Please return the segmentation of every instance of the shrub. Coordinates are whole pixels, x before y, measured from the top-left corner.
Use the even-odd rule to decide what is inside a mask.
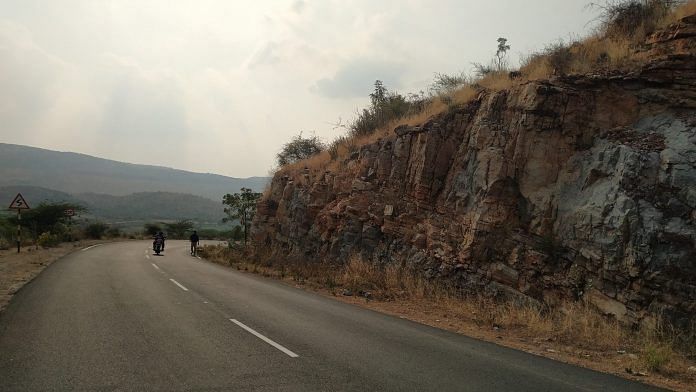
[[[591,4],[601,10],[600,19],[603,30],[607,37],[615,39],[620,38],[636,38],[641,39],[647,34],[655,30],[662,20],[679,1],[673,0],[614,0],[603,5]]]
[[[101,239],[107,231],[108,227],[105,223],[101,222],[95,222],[86,226],[84,230],[85,236],[88,238],[97,239]]]
[[[343,152],[351,152],[356,151],[357,147],[355,139],[349,136],[341,136],[337,138],[329,145],[327,150],[331,159],[334,160],[338,158]]]
[[[461,72],[461,73],[453,75],[444,74],[436,72],[434,80],[429,89],[435,95],[451,95],[453,92],[469,83],[469,79],[465,73]],[[424,100],[424,97],[420,96],[415,96],[419,99]]]
[[[107,235],[105,236],[112,238],[116,238],[120,237],[122,233],[121,233],[120,229],[116,227],[112,227],[107,230],[105,234]]]
[[[12,244],[15,239],[16,231],[16,225],[14,225],[8,220],[3,217],[0,217],[0,250],[5,250],[11,248]]]
[[[165,224],[168,237],[172,239],[185,239],[188,231],[189,233],[194,227],[193,221],[184,219],[186,220],[182,220],[170,223]]]
[[[303,139],[301,131],[300,134],[292,138],[288,143],[284,144],[281,150],[277,155],[277,162],[279,166],[283,166],[297,162],[318,154],[326,148],[317,136],[313,136]]]
[[[327,150],[331,159],[331,160],[335,160],[338,158],[340,150],[340,145],[345,141],[346,137],[344,136],[340,136],[332,142],[329,145]]]
[[[411,102],[401,95],[397,93],[389,91],[380,80],[376,80],[374,86],[374,91],[370,95],[370,106],[359,113],[357,117],[351,124],[349,128],[353,136],[363,136],[372,134],[378,129],[386,125],[395,119],[401,118],[410,112],[411,106],[416,102]]]
[[[560,40],[559,42],[549,45],[545,48],[547,62],[554,74],[561,75],[567,74],[570,70],[573,57],[570,47]]]
[[[663,369],[665,365],[669,363],[673,354],[672,348],[666,345],[649,345],[644,351],[642,357],[643,360],[647,369],[651,371],[659,371]]]
[[[4,238],[0,237],[0,250],[6,250],[10,249],[11,245],[9,241]]]
[[[37,245],[42,246],[40,247],[47,248],[54,247],[60,244],[60,240],[59,236],[55,235],[52,234],[48,232],[44,232],[38,237],[37,241]]]
[[[494,72],[495,72],[493,66],[489,65],[485,65],[481,63],[475,63],[472,63],[473,69],[474,67],[474,72],[479,79],[485,77]]]

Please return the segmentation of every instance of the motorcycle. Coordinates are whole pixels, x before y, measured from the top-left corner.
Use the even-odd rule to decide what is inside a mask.
[[[161,238],[157,238],[156,240],[155,238],[153,249],[156,255],[160,255],[163,249],[163,241]]]

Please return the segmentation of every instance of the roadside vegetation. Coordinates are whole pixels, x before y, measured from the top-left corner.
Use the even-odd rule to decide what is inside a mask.
[[[58,247],[62,243],[93,239],[137,238],[134,234],[122,231],[119,227],[97,220],[83,218],[88,212],[83,205],[67,202],[59,202],[53,203],[43,202],[30,209],[22,212],[20,221],[14,213],[5,213],[0,216],[0,250],[15,249],[17,239],[17,226],[20,222],[22,234],[21,242],[23,247],[46,248]],[[70,217],[65,214],[69,209],[76,215]]]
[[[0,249],[6,249],[13,248],[16,243],[18,222],[21,226],[22,234],[22,244],[31,244],[43,247],[54,247],[62,243],[83,237],[85,233],[78,227],[72,224],[71,219],[65,215],[65,210],[72,210],[77,213],[84,212],[84,207],[71,203],[65,202],[61,203],[42,203],[32,209],[22,212],[20,221],[13,212],[0,217]]]
[[[279,170],[287,175],[295,175],[303,168],[316,172],[341,168],[343,159],[356,151],[362,146],[392,135],[393,129],[400,125],[420,125],[433,116],[470,103],[483,91],[499,91],[532,81],[577,74],[607,74],[617,71],[629,71],[639,68],[647,60],[639,49],[650,34],[696,12],[696,0],[618,0],[602,3],[591,3],[590,6],[600,10],[597,30],[582,39],[559,40],[547,45],[543,50],[526,55],[521,59],[519,68],[513,69],[509,57],[514,38],[499,37],[489,63],[473,63],[473,73],[445,74],[436,74],[434,80],[428,89],[417,93],[403,94],[390,90],[379,79],[375,82],[369,105],[358,112],[353,120],[347,123],[339,122],[334,126],[346,132],[327,145],[314,137],[311,153],[296,155],[297,159],[285,159],[288,145],[300,145],[301,134],[286,145],[278,156]]]
[[[227,216],[222,222],[238,222],[241,226],[242,237],[244,246],[246,246],[248,241],[248,233],[252,222],[256,212],[256,205],[261,196],[261,193],[253,192],[251,189],[242,187],[239,193],[227,194],[223,197],[224,211]],[[239,224],[233,229],[239,231]]]
[[[659,319],[640,325],[625,325],[599,312],[589,303],[569,301],[553,307],[537,303],[519,302],[501,297],[493,297],[464,291],[446,282],[429,279],[404,265],[378,266],[355,255],[346,265],[303,260],[263,257],[248,251],[221,246],[205,246],[200,254],[207,260],[243,271],[285,281],[305,288],[322,292],[355,303],[429,324],[513,347],[627,376],[651,377],[651,381],[672,387],[679,387],[668,380],[687,384],[696,382],[696,373],[693,369],[696,359],[696,328],[678,329]]]

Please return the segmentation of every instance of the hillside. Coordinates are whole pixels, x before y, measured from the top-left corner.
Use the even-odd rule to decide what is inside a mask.
[[[222,203],[212,201],[203,197],[185,194],[165,192],[144,192],[123,196],[115,196],[91,193],[77,195],[79,199],[85,202],[91,213],[98,217],[111,220],[117,219],[128,220],[168,220],[191,219],[201,222],[210,222],[219,223],[224,216]]]
[[[224,216],[222,204],[200,196],[167,192],[143,192],[122,196],[118,196],[90,193],[75,195],[40,187],[28,186],[6,186],[0,188],[0,201],[8,203],[19,191],[32,207],[44,202],[69,202],[84,205],[88,209],[87,215],[106,221],[135,221],[191,219],[197,222],[219,223]]]
[[[71,194],[96,193],[120,196],[143,192],[169,192],[196,195],[215,201],[221,200],[224,194],[238,191],[242,186],[261,192],[269,179],[264,177],[236,178],[212,174],[196,173],[164,167],[125,163],[76,153],[54,151],[25,146],[0,143],[0,186],[21,185],[39,186]]]

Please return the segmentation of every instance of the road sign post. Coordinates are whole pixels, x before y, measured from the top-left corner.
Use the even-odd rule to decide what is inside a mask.
[[[17,245],[17,253],[20,253],[21,249],[21,211],[30,209],[28,204],[20,193],[18,193],[10,204],[9,209],[17,209],[17,237],[16,241]]]
[[[21,247],[21,209],[17,209],[17,222],[18,220],[17,229],[17,253],[20,253]]]

